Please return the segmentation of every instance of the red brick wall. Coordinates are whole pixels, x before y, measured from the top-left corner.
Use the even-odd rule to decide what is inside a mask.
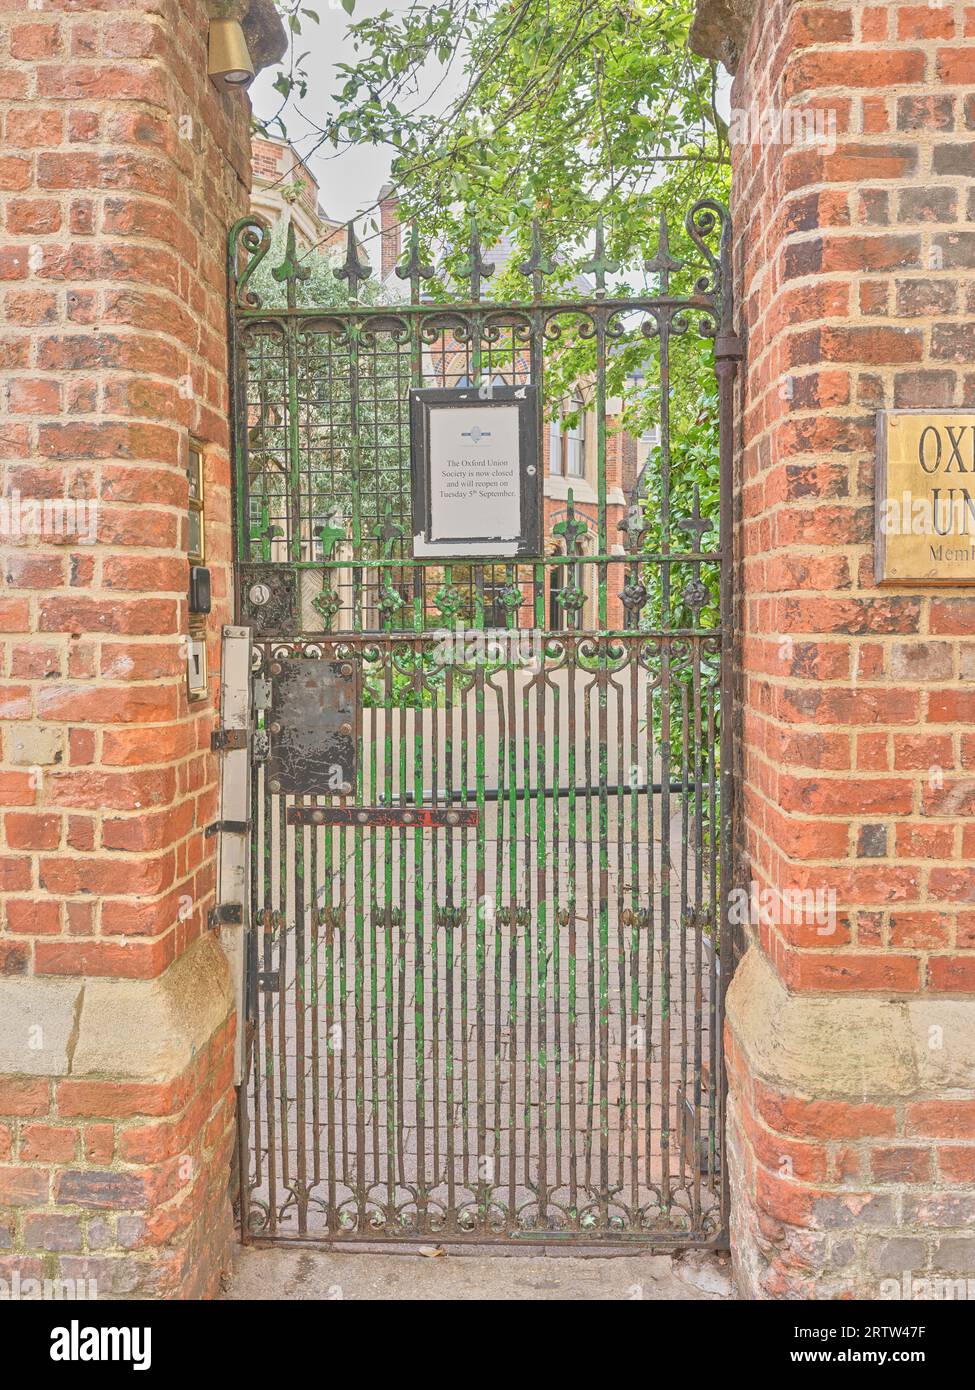
[[[392,275],[401,257],[402,227],[398,212],[399,202],[398,195],[381,196],[379,203],[381,236],[380,277],[384,282]]]
[[[317,182],[293,149],[289,146],[258,138],[252,141],[252,166],[254,177],[288,185],[299,181],[303,184],[299,197],[303,205],[314,214],[318,212],[320,188]]]
[[[232,1077],[234,1022],[230,1017],[188,1068],[165,1083],[26,1077],[0,1079],[0,1279],[73,1280],[80,1296],[184,1298],[212,1297],[218,1290],[231,1235],[228,1181],[235,1141]]]
[[[975,8],[963,5],[776,2],[760,6],[734,87],[733,108],[759,113],[801,108],[833,114],[836,148],[758,142],[735,147],[735,254],[747,359],[741,413],[740,526],[744,679],[744,882],[836,892],[835,930],[806,922],[756,924],[757,940],[789,992],[826,999],[842,994],[880,1000],[971,995],[975,988],[975,600],[971,590],[878,588],[873,581],[874,427],[878,408],[975,404],[975,199]],[[964,1269],[972,1253],[950,1252],[951,1231],[975,1216],[975,1098],[863,1094],[860,1106],[832,1100],[827,1070],[820,1091],[782,1097],[753,1077],[731,1039],[732,1124],[738,1157],[739,1242],[752,1251],[757,1291],[782,1294],[864,1287],[890,1263],[922,1269]],[[836,1035],[834,1077],[857,1061],[856,1031]]]
[[[4,545],[3,785],[10,810],[4,818],[4,920],[11,968],[50,973],[157,974],[201,931],[212,895],[212,855],[201,834],[215,813],[215,765],[207,753],[213,705],[188,703],[181,638],[187,630],[187,445],[191,432],[207,442],[207,545],[215,595],[209,659],[215,672],[220,657],[216,636],[228,613],[229,512],[224,246],[226,226],[246,205],[245,104],[219,96],[206,78],[205,21],[200,4],[65,5],[31,9],[5,4],[3,42],[11,57],[4,90],[2,347],[8,420],[3,447],[3,488],[26,499],[80,494],[97,505],[97,543],[28,535]],[[51,732],[51,754],[32,774],[17,751],[18,736],[39,726]],[[192,899],[192,911],[180,918],[180,896]]]
[[[835,888],[844,920],[828,943],[776,928],[763,932],[763,945],[785,981],[801,989],[975,990],[975,820],[972,666],[975,601],[966,591],[879,589],[873,582],[874,415],[881,406],[971,404],[975,398],[975,237],[967,222],[975,141],[975,46],[966,69],[949,41],[975,31],[975,9],[779,3],[739,79],[734,104],[817,106],[837,112],[837,148],[831,154],[786,145],[737,151],[737,249],[748,354],[742,473],[747,741],[746,798],[748,848],[753,866],[776,879],[783,872]],[[943,768],[944,787],[930,786],[932,767]]]
[[[202,0],[49,1],[39,10],[24,0],[5,0],[0,17],[2,155],[0,159],[0,298],[3,383],[2,493],[28,499],[75,497],[97,506],[95,544],[47,534],[7,537],[3,546],[0,796],[0,972],[22,976],[157,977],[204,932],[214,893],[213,843],[203,833],[217,812],[215,761],[208,752],[214,702],[188,703],[182,637],[187,631],[187,447],[191,433],[206,444],[207,544],[215,600],[208,626],[211,689],[216,691],[220,625],[231,614],[225,276],[225,229],[246,209],[249,174],[248,100],[217,91],[206,76],[207,15]],[[90,1232],[101,1208],[185,1205],[186,1215],[207,1199],[209,1176],[187,1179],[178,1197],[160,1165],[138,1193],[131,1165],[156,1162],[132,1146],[136,1114],[164,1117],[225,1115],[229,1082],[223,1059],[225,1040],[215,1039],[207,1057],[162,1098],[118,1096],[65,1106],[65,1084],[32,1082],[27,1096],[0,1103],[0,1151],[16,1164],[0,1178],[0,1217],[22,1249],[77,1250],[79,1221],[85,1258],[99,1248]],[[96,1169],[114,1164],[132,1202],[98,1197]],[[87,1163],[69,1201],[57,1167]],[[223,1130],[206,1141],[222,1163],[229,1143]],[[226,1216],[226,1164],[218,1208]],[[34,1142],[47,1125],[58,1138]]]

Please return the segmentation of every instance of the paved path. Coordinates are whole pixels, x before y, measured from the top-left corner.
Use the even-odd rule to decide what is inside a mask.
[[[685,1300],[713,1301],[733,1298],[728,1257],[692,1252],[679,1256],[627,1256],[608,1259],[513,1255],[489,1257],[466,1254],[433,1257],[416,1254],[338,1253],[305,1249],[248,1249],[239,1250],[234,1274],[224,1298],[234,1300],[342,1301],[652,1301]]]

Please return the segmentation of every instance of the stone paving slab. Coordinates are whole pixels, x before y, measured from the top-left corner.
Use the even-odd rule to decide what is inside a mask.
[[[233,1274],[222,1298],[234,1301],[585,1301],[713,1301],[733,1299],[729,1256],[696,1251],[676,1255],[633,1255],[605,1258],[515,1254],[490,1256],[466,1253],[427,1256],[415,1253],[348,1253],[307,1249],[259,1248],[239,1248]]]

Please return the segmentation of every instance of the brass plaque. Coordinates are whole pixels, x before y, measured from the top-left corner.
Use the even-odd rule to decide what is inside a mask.
[[[975,584],[975,410],[928,411],[894,410],[878,414],[875,547],[875,576],[878,583],[904,583],[949,586]]]

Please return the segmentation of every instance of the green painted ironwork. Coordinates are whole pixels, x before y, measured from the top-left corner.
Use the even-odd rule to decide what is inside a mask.
[[[556,267],[533,226],[524,300],[484,298],[493,267],[472,222],[463,299],[421,300],[432,274],[414,230],[398,275],[410,288],[409,303],[359,304],[369,272],[351,227],[338,277],[347,282],[349,304],[297,307],[307,270],[289,233],[283,263],[271,271],[286,303],[262,307],[253,288],[271,236],[251,218],[233,227],[230,240],[238,618],[255,630],[255,679],[272,682],[281,657],[342,661],[356,674],[356,783],[300,798],[275,792],[258,760],[253,787],[250,1071],[241,1112],[246,1138],[239,1214],[247,1239],[498,1240],[719,1244],[726,1238],[721,1017],[731,949],[724,904],[731,842],[730,646],[731,536],[727,495],[719,518],[671,515],[671,359],[693,333],[713,338],[722,409],[721,484],[729,492],[731,393],[738,350],[727,284],[728,228],[722,209],[705,202],[685,222],[703,265],[690,295],[676,296],[666,223],[647,269],[659,279],[656,295],[613,296],[606,281],[616,270],[599,224],[585,288],[566,298],[545,293]],[[592,422],[590,453],[580,477],[539,471],[535,504],[544,510],[544,551],[524,561],[414,559],[411,532],[409,388],[538,384],[538,438],[548,438],[554,406],[545,389],[559,354],[583,341],[593,346],[585,394]],[[611,353],[633,332],[655,345],[659,360],[660,513],[648,518],[612,444],[607,377]],[[462,808],[477,823],[437,829],[382,817],[405,808]],[[315,825],[288,820],[294,807],[371,808],[362,823]]]

